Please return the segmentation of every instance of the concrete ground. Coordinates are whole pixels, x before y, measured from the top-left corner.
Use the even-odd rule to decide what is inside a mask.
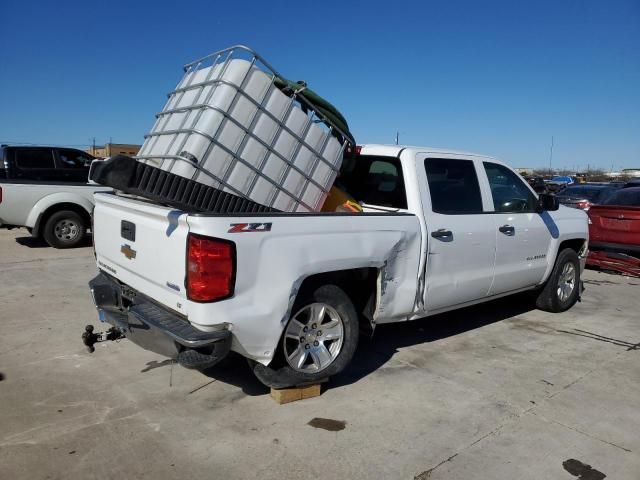
[[[372,341],[362,342],[352,368],[326,385],[320,397],[279,406],[253,377],[242,358],[232,356],[206,374],[182,368],[125,340],[100,344],[93,355],[86,352],[79,338],[86,323],[98,323],[86,283],[96,272],[91,247],[62,251],[48,248],[20,231],[0,231],[0,479],[206,478],[445,479],[640,479],[640,280],[588,270],[584,300],[567,313],[554,315],[532,310],[522,296],[416,322],[381,327]]]

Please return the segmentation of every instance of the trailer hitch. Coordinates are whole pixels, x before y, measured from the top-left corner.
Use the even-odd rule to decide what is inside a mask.
[[[115,327],[112,327],[106,331],[94,333],[94,325],[86,325],[85,330],[82,334],[82,340],[84,345],[87,346],[87,350],[91,353],[95,352],[94,344],[105,341],[114,341],[126,337],[123,333]]]

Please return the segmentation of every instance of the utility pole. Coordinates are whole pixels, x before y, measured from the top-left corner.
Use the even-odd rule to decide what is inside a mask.
[[[549,163],[549,173],[552,174],[552,162],[553,152],[554,142],[554,138],[552,135],[551,140],[550,150]]]
[[[95,137],[93,137],[92,142],[92,150],[91,154],[94,155],[95,155],[96,148],[95,143]]]

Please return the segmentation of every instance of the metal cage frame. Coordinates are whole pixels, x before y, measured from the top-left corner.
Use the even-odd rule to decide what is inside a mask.
[[[330,168],[332,175],[337,176],[339,167],[325,160],[323,153],[332,135],[341,143],[340,156],[351,143],[348,135],[320,112],[301,94],[305,87],[289,92],[290,101],[281,118],[277,118],[264,107],[276,87],[275,81],[285,79],[265,59],[247,46],[237,45],[210,54],[185,65],[183,78],[176,89],[168,93],[168,101],[163,110],[156,115],[156,122],[151,132],[145,135],[145,141],[152,141],[151,150],[161,136],[173,135],[163,154],[137,155],[136,160],[170,160],[169,170],[179,161],[187,162],[196,169],[190,180],[195,180],[198,171],[202,172],[227,190],[242,197],[249,197],[260,177],[276,187],[276,192],[282,192],[294,200],[296,209],[300,205],[311,211],[319,209],[322,205],[308,205],[303,199],[310,183],[327,195],[331,186],[320,185],[312,176],[321,162]],[[246,193],[238,190],[228,183],[233,165],[232,161],[221,178],[198,165],[197,159],[185,155],[183,149],[191,135],[200,135],[209,141],[202,158],[207,158],[215,145],[252,171],[255,175]],[[171,114],[198,110],[191,122],[195,127],[204,111],[209,109],[217,112],[224,117],[215,132],[205,132],[185,125],[190,115],[185,115],[179,127],[171,130],[155,131],[161,118]],[[272,82],[258,102],[244,91],[254,67],[269,75]],[[234,58],[247,60],[251,63],[239,86],[222,78],[229,64]],[[247,128],[229,115],[240,98],[247,99],[256,109]],[[228,148],[219,141],[219,137],[227,122],[231,122],[244,133],[235,151]],[[277,131],[268,143],[254,134],[253,129],[260,115],[265,115],[277,124]],[[235,90],[234,97],[226,110],[207,104],[219,85],[225,85]],[[287,165],[278,182],[262,174],[262,169],[270,155],[274,155]],[[207,86],[212,86],[204,102],[181,107],[167,109],[174,96],[180,96],[173,104],[178,106],[186,92],[198,89],[196,101]],[[242,153],[250,138],[266,148],[258,165],[253,165],[242,158]],[[287,119],[296,106],[306,113],[307,121],[301,135],[286,126]],[[326,134],[321,146],[316,148],[306,142],[304,138],[313,124],[324,125]],[[274,146],[284,131],[298,142],[288,158],[276,151]],[[285,180],[291,171],[295,171],[305,179],[304,187],[297,194],[284,188]],[[311,152],[313,156],[310,170],[306,172],[296,165],[294,159],[303,146]],[[197,71],[208,67],[212,67],[204,81],[192,83]],[[264,205],[272,209],[277,197],[277,193]],[[173,148],[179,134],[185,134],[178,148]],[[216,65],[222,65],[217,78],[212,78]],[[180,153],[176,155],[168,153],[173,149]]]

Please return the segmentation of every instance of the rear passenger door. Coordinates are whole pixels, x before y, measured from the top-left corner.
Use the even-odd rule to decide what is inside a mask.
[[[499,294],[535,285],[542,280],[548,264],[547,256],[552,236],[558,230],[548,212],[536,213],[536,197],[520,176],[505,166],[497,163],[484,161],[483,166],[491,193],[493,215],[488,215],[487,222],[492,221],[497,237],[496,244],[495,276],[490,295]]]
[[[453,306],[485,298],[488,294],[493,279],[496,237],[494,225],[485,213],[487,202],[482,195],[475,160],[452,158],[418,158],[417,172],[423,171],[426,194],[422,194],[427,233],[427,248],[426,287],[424,293],[424,301],[427,312],[443,310]]]

